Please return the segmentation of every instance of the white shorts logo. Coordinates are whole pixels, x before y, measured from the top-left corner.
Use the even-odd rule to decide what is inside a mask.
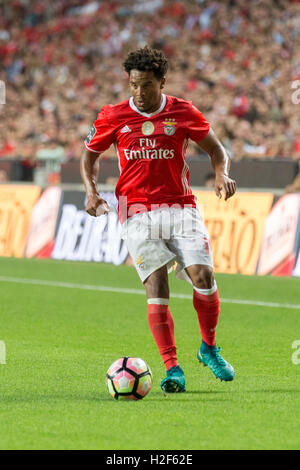
[[[147,267],[146,266],[145,264],[142,256],[138,256],[135,261],[135,263],[139,269],[143,270]]]

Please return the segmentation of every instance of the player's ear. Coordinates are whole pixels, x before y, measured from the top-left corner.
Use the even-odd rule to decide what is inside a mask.
[[[164,76],[161,81],[160,88],[163,89],[166,81],[166,79]]]

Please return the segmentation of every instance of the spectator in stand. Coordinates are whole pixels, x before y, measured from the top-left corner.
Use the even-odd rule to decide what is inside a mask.
[[[8,2],[0,1],[0,79],[6,82],[6,105],[1,107],[0,140],[0,156],[23,156],[31,148],[42,149],[45,143],[55,139],[64,148],[65,159],[79,159],[82,151],[81,144],[101,103],[115,103],[128,97],[127,83],[119,60],[129,51],[146,44],[162,48],[168,57],[171,71],[166,93],[192,100],[223,137],[223,142],[233,159],[250,158],[300,158],[300,112],[291,99],[291,83],[300,79],[300,2],[285,0],[193,0],[176,1],[170,0],[101,0],[53,0],[49,3],[38,0],[15,0]],[[198,154],[198,149],[191,144],[188,155]],[[106,155],[115,155],[111,149]]]

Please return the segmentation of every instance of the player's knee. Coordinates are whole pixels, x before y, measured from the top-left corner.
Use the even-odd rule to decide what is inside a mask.
[[[209,289],[213,287],[214,283],[214,275],[213,270],[210,266],[200,267],[199,269],[194,275],[192,281],[194,286],[201,289]]]
[[[167,286],[163,284],[153,284],[149,285],[148,283],[147,287],[145,284],[147,298],[169,298],[169,290]]]
[[[168,279],[164,274],[163,272],[155,272],[150,275],[144,283],[145,288],[146,290],[146,294],[148,298],[168,298],[169,296],[169,290]]]

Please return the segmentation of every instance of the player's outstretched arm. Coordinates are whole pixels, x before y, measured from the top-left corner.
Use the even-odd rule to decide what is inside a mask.
[[[97,182],[99,170],[99,155],[86,149],[83,154],[81,158],[80,165],[80,171],[81,175],[85,188],[88,200],[85,209],[90,215],[94,216],[98,216],[109,212],[109,207],[106,201],[100,197],[97,187]]]
[[[215,134],[211,128],[205,138],[198,142],[196,144],[210,156],[212,165],[215,171],[216,176],[215,181],[215,190],[216,194],[220,199],[222,196],[222,192],[224,192],[225,200],[226,200],[235,194],[236,190],[236,182],[229,177],[230,159],[225,149],[221,143],[217,138]]]

